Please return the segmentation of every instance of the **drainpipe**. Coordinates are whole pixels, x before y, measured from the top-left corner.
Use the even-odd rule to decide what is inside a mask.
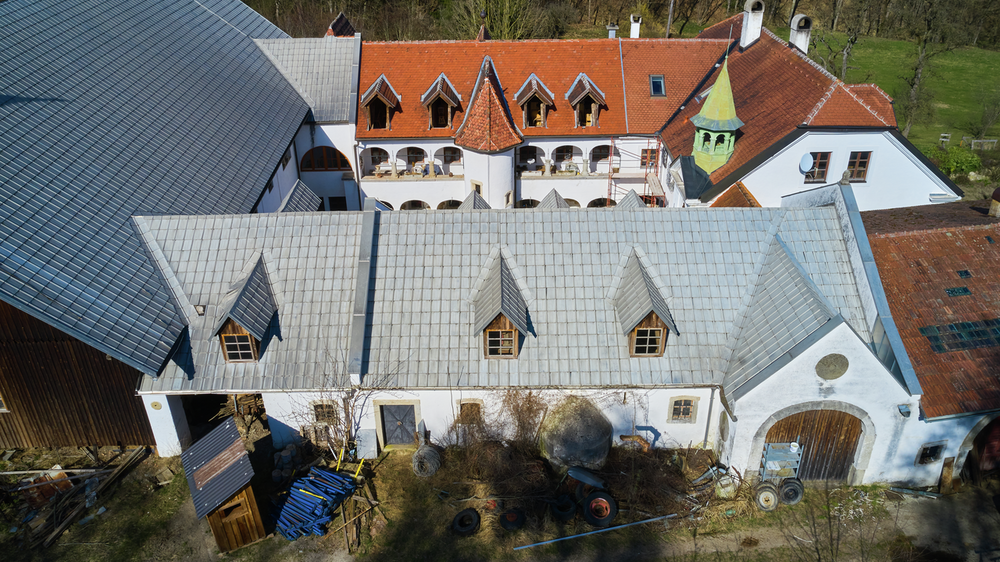
[[[712,387],[708,410],[706,418],[706,428],[703,443],[703,448],[707,448],[707,442],[712,421],[712,413],[714,402],[714,397],[716,389],[715,387]]]

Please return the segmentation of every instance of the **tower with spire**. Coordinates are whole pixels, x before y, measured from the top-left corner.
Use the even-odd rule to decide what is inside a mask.
[[[690,119],[695,128],[693,155],[698,166],[710,174],[725,164],[733,153],[736,132],[744,123],[737,117],[728,70],[728,60],[726,60],[700,112]]]

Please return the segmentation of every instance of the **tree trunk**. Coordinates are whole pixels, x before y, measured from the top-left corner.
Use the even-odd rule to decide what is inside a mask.
[[[674,6],[674,0],[671,0],[669,7],[665,38],[670,38],[671,28],[673,18]]]
[[[795,16],[800,0],[793,0],[793,1],[790,12],[789,13],[788,21],[788,25],[791,25],[791,19]]]
[[[927,43],[929,39],[929,33],[922,38],[919,48],[918,57],[914,67],[914,73],[912,79],[909,81],[910,87],[907,98],[909,107],[906,124],[902,132],[903,137],[908,137],[914,122],[921,93],[920,88],[922,84],[922,76],[926,63]]]

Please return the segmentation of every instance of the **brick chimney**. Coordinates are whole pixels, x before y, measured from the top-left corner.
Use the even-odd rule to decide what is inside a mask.
[[[789,44],[797,48],[804,53],[808,52],[809,45],[811,36],[812,22],[811,18],[803,14],[798,14],[793,17],[791,21]]]
[[[642,22],[642,18],[641,14],[637,14],[633,13],[630,17],[630,38],[640,38],[640,29]]]
[[[992,194],[989,212],[989,216],[994,217],[1000,217],[1000,188],[997,188]]]
[[[742,49],[757,41],[760,37],[763,23],[764,13],[764,2],[761,0],[747,0],[744,7],[743,23],[740,41],[740,48]]]
[[[617,24],[613,23],[609,23],[606,27],[608,31],[608,38],[612,39],[616,37],[616,33],[619,28]]]

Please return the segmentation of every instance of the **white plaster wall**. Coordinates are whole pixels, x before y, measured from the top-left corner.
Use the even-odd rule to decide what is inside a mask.
[[[826,182],[837,183],[847,168],[851,151],[871,151],[871,157],[866,182],[851,183],[860,211],[932,204],[931,195],[954,195],[942,181],[907,151],[887,132],[874,131],[847,133],[823,132],[809,132],[745,176],[742,180],[763,207],[781,207],[781,196],[816,188],[821,184],[806,184],[798,166],[802,156],[811,152],[831,152]]]
[[[365,197],[373,197],[381,201],[389,203],[397,211],[404,202],[412,200],[423,201],[429,204],[431,209],[436,209],[441,202],[448,200],[455,200],[462,201],[468,196],[469,191],[463,178],[446,178],[442,179],[362,179],[361,184],[362,191]]]
[[[358,165],[355,147],[355,126],[347,124],[306,124],[301,127],[295,139],[297,166],[300,165],[302,156],[311,149],[318,146],[332,146],[346,156],[351,163],[352,171],[346,173],[349,180],[352,172],[356,174]],[[345,172],[341,171],[321,172],[299,172],[299,177],[321,197],[348,197],[349,209],[361,208],[351,206],[351,202],[357,202],[356,184],[350,184],[356,193],[346,193],[344,177]]]
[[[468,150],[464,152],[466,193],[472,191],[472,181],[483,183],[482,196],[492,208],[497,209],[505,208],[505,194],[515,189],[514,174],[514,148],[497,154],[483,154]]]
[[[272,179],[272,189],[264,193],[258,206],[258,212],[262,213],[273,212],[280,206],[280,204],[289,193],[298,178],[298,166],[299,160],[295,148],[294,143],[289,147],[290,159],[285,167],[278,162],[277,169]]]
[[[864,427],[855,462],[856,483],[887,482],[907,482],[917,485],[936,485],[940,476],[943,460],[927,465],[916,465],[915,461],[924,443],[948,440],[943,458],[954,456],[975,420],[928,422],[919,419],[919,396],[910,396],[892,377],[847,324],[842,324],[757,387],[739,399],[733,409],[738,421],[730,423],[731,431],[722,459],[747,474],[754,474],[759,468],[763,440],[767,428],[762,426],[774,414],[780,412],[790,415],[798,410],[820,409],[824,405],[833,410],[836,403],[848,404],[867,415],[870,425]],[[833,381],[825,381],[815,374],[815,364],[828,353],[840,353],[849,359],[849,369],[843,376]],[[909,418],[900,415],[899,404],[906,404],[912,412]]]
[[[170,457],[180,455],[191,443],[191,437],[180,396],[159,394],[143,394],[141,396],[146,414],[155,439],[158,455],[162,457]]]
[[[616,444],[621,435],[640,434],[656,447],[715,447],[721,405],[717,392],[710,388],[676,388],[672,389],[599,389],[543,390],[543,396],[551,405],[571,394],[586,396],[597,404],[613,424]],[[434,443],[447,444],[450,438],[449,431],[458,413],[461,401],[482,401],[487,420],[499,412],[502,390],[455,390],[385,391],[372,394],[358,417],[358,429],[379,429],[377,404],[384,401],[411,402],[418,405],[418,424],[423,421]],[[310,420],[312,402],[324,398],[330,398],[330,394],[304,393],[264,393],[264,402],[276,447],[298,440],[298,428]],[[696,402],[696,416],[692,423],[670,421],[673,399],[680,397],[694,398]],[[380,443],[383,435],[378,431]]]

